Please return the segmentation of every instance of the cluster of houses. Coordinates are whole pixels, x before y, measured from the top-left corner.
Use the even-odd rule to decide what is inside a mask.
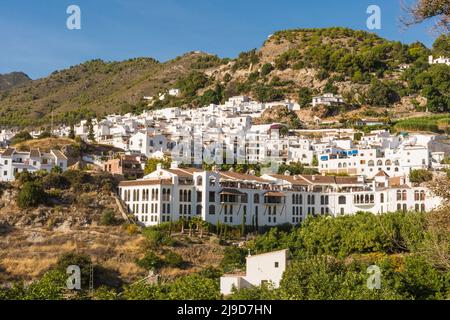
[[[326,215],[337,216],[365,211],[377,214],[400,210],[430,211],[441,203],[424,187],[411,184],[408,173],[417,169],[443,169],[443,159],[450,153],[445,136],[426,134],[409,134],[394,135],[385,130],[373,131],[356,141],[354,129],[286,130],[283,124],[254,125],[254,119],[268,109],[281,104],[293,111],[299,106],[291,102],[258,103],[244,96],[230,98],[224,105],[213,105],[193,110],[174,108],[146,112],[140,115],[110,115],[99,121],[92,121],[96,142],[122,149],[123,153],[111,155],[108,159],[92,156],[84,158],[98,165],[101,170],[123,177],[118,192],[130,211],[142,225],[151,226],[166,222],[198,216],[213,224],[220,223],[235,225],[273,226],[287,223],[298,224],[311,215]],[[23,153],[8,147],[0,155],[0,181],[12,181],[17,173],[27,171],[50,170],[56,166],[67,170],[67,158],[56,149],[44,154],[38,150]],[[254,171],[242,174],[231,171],[220,172],[215,165],[224,163],[271,163],[273,169],[256,176]],[[289,172],[277,174],[277,165],[299,163],[317,170],[319,175],[293,175]],[[149,158],[163,159],[172,158],[172,167],[164,170],[160,165],[155,172],[144,175],[145,164]],[[89,133],[88,123],[82,120],[75,128],[75,134],[87,140]],[[313,98],[318,103],[342,103],[340,96],[327,95]],[[68,136],[70,128],[62,126],[53,132],[58,135]],[[209,171],[200,169],[205,161],[215,168]],[[8,132],[2,130],[0,137],[8,138]]]

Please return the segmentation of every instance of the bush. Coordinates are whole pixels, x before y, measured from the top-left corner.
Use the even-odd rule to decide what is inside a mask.
[[[147,270],[157,270],[161,268],[164,264],[163,260],[154,253],[150,252],[145,255],[145,257],[141,259],[136,261],[136,263],[138,266]]]
[[[242,269],[245,267],[247,252],[247,250],[241,248],[233,247],[227,247],[224,252],[224,255],[220,265],[224,272],[232,272],[238,269]]]
[[[164,259],[165,265],[171,267],[177,268],[181,268],[183,266],[184,262],[181,256],[175,252],[169,251],[165,254]]]
[[[15,135],[11,140],[11,144],[13,145],[33,139],[31,135],[26,131],[22,131]]]
[[[56,270],[60,272],[65,274],[68,267],[74,265],[80,267],[81,273],[81,279],[82,289],[88,288],[90,276],[90,270],[92,263],[91,258],[87,255],[75,253],[68,253],[61,256],[58,260],[56,266]]]
[[[45,192],[42,186],[35,182],[26,182],[22,187],[19,193],[18,198],[18,203],[19,207],[23,209],[28,208],[35,207],[45,202],[47,197]]]
[[[410,174],[410,181],[414,183],[422,183],[431,181],[433,179],[433,175],[430,171],[426,170],[412,170]]]
[[[261,69],[261,76],[263,77],[271,73],[274,69],[274,68],[271,63],[267,63],[263,65]]]
[[[111,226],[116,224],[117,222],[116,220],[114,211],[111,209],[105,209],[102,214],[100,221],[100,225],[107,226]]]

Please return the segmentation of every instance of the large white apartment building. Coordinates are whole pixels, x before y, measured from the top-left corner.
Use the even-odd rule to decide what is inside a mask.
[[[120,182],[119,194],[131,212],[143,226],[152,226],[171,221],[186,220],[197,216],[212,224],[221,223],[237,226],[243,224],[257,226],[274,226],[284,224],[298,224],[308,216],[325,215],[337,216],[356,213],[362,211],[379,214],[404,210],[430,211],[440,205],[440,199],[433,197],[425,187],[417,187],[408,182],[407,178],[391,178],[382,170],[373,180],[367,180],[362,177],[342,177],[299,175],[299,176],[268,174],[258,177],[254,175],[231,172],[204,171],[191,168],[184,169],[174,166],[170,169],[159,168],[154,172],[140,180]]]
[[[33,172],[42,170],[50,172],[56,166],[60,167],[63,171],[67,170],[67,158],[63,153],[58,150],[51,150],[50,153],[44,153],[37,149],[33,149],[29,152],[20,152],[12,148],[7,148],[0,156],[0,181],[11,181],[15,180],[15,175],[24,171]]]

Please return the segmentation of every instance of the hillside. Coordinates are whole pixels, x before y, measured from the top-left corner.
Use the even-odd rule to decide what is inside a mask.
[[[133,107],[140,102],[143,96],[152,96],[165,89],[169,88],[179,79],[193,70],[202,70],[210,64],[201,62],[208,61],[214,65],[219,60],[201,53],[190,53],[164,63],[148,58],[140,58],[119,62],[106,62],[99,60],[89,61],[65,70],[56,71],[47,77],[33,82],[0,95],[0,125],[13,125],[24,126],[44,124],[48,124],[50,114],[53,109],[57,121],[78,120],[86,116],[94,114],[101,115],[116,112],[127,112],[132,111]]]
[[[0,93],[5,90],[30,82],[32,80],[25,73],[19,72],[12,72],[14,73],[4,74],[0,74]]]
[[[443,65],[428,65],[428,55],[447,50],[441,46],[448,40],[443,35],[431,50],[419,42],[408,45],[387,40],[371,33],[343,28],[303,29],[281,31],[276,33],[264,42],[261,48],[241,53],[235,60],[221,59],[204,53],[192,52],[167,62],[162,63],[150,58],[141,58],[118,62],[91,61],[63,70],[55,72],[48,77],[34,81],[0,95],[0,125],[47,125],[52,108],[57,120],[66,123],[95,115],[101,116],[107,113],[139,112],[151,108],[141,99],[145,96],[154,96],[172,87],[181,89],[181,97],[170,97],[163,101],[156,100],[151,109],[177,106],[192,107],[222,102],[232,95],[247,94],[259,101],[272,101],[290,99],[298,102],[305,109],[297,115],[306,121],[316,116],[344,119],[349,111],[352,118],[371,117],[398,118],[407,117],[416,112],[444,112],[450,110],[450,67]],[[313,95],[327,92],[343,94],[348,106],[337,110],[328,110],[317,112],[308,108]],[[407,65],[408,69],[401,71],[400,65]]]

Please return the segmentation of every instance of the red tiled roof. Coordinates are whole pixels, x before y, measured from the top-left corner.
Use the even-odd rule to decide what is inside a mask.
[[[172,181],[167,179],[164,179],[160,180],[141,180],[127,181],[123,181],[119,183],[119,187],[127,187],[142,186],[161,185],[172,185]]]
[[[229,172],[220,172],[220,175],[222,179],[228,180],[249,181],[253,181],[263,183],[270,183],[270,181],[261,178],[254,175],[235,173],[237,172],[233,172],[227,171]]]

